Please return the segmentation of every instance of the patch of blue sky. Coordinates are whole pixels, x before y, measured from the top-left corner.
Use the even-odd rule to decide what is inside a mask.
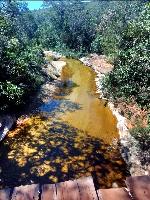
[[[43,1],[36,1],[32,0],[34,1],[26,1],[28,4],[28,8],[31,10],[35,10],[36,8],[36,10],[43,7],[41,7],[43,3]]]

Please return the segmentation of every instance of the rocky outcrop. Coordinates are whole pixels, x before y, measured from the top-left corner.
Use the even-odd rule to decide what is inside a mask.
[[[52,81],[47,80],[42,86],[39,94],[37,98],[38,98],[43,102],[48,102],[50,98],[54,95],[55,90],[57,89],[59,84],[60,84],[60,78],[62,70],[63,67],[66,66],[66,62],[61,60],[57,60],[56,62],[56,59],[62,58],[62,55],[58,53],[50,51],[44,51],[46,52],[45,55],[47,56],[51,56],[52,54],[54,58],[55,56],[55,62],[54,60],[50,61],[46,61],[48,62],[43,69],[43,70],[50,79],[54,80]]]
[[[54,70],[56,74],[56,75],[60,76],[61,74],[62,69],[65,65],[66,67],[66,62],[64,61],[51,61],[51,65]]]
[[[15,121],[15,117],[13,117],[9,115],[2,115],[4,116],[0,116],[0,141],[2,141],[7,134],[9,130],[10,130],[13,125]]]
[[[62,68],[66,65],[66,62],[65,61],[57,60],[63,57],[62,55],[56,52],[50,51],[44,51],[46,62],[47,60],[47,63],[43,69],[44,72],[53,80],[54,80],[58,79],[61,75]]]
[[[105,74],[111,71],[112,71],[113,67],[113,65],[109,63],[108,62],[106,56],[103,55],[91,54],[90,53],[89,57],[82,57],[80,60],[81,62],[90,67],[92,67],[97,74]]]
[[[62,68],[66,65],[66,62],[64,61],[52,61],[48,63],[43,69],[43,70],[47,75],[49,77],[53,80],[54,80],[58,79],[61,75]]]
[[[120,149],[122,156],[128,165],[130,172],[130,173],[132,176],[136,176],[149,175],[150,173],[150,166],[142,165],[139,158],[139,153],[140,149],[138,149],[138,143],[130,133],[128,127],[127,129],[128,124],[127,123],[127,119],[121,115],[119,111],[114,105],[112,102],[109,102],[108,105],[114,116],[116,117],[117,121],[117,127],[119,132],[120,140]]]

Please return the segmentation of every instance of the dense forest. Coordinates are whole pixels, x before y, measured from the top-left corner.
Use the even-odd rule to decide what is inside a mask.
[[[150,94],[149,51],[150,21],[150,4],[145,1],[93,1],[89,2],[75,1],[43,1],[43,8],[38,10],[30,11],[26,2],[10,1],[0,1],[0,57],[1,61],[0,70],[0,107],[1,111],[7,111],[17,106],[23,105],[28,101],[28,97],[35,92],[44,81],[44,75],[42,71],[42,67],[45,63],[43,49],[59,51],[64,55],[77,58],[92,53],[103,54],[107,56],[110,61],[114,64],[115,68],[104,80],[104,91],[115,98],[122,97],[129,101],[132,97],[142,107],[148,108],[149,104]]]

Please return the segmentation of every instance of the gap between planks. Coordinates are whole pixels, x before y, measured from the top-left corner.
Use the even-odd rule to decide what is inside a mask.
[[[85,177],[75,180],[70,180],[65,182],[54,184],[46,184],[41,186],[41,189],[39,185],[40,184],[35,184],[17,187],[14,188],[12,195],[10,195],[10,189],[0,191],[0,200],[98,200],[98,197],[96,193],[93,181],[93,179],[90,175],[90,177]]]

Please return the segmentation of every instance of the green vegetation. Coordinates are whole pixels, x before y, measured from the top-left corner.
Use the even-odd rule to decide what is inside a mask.
[[[138,126],[130,130],[132,136],[134,137],[137,142],[137,144],[136,145],[139,150],[139,157],[141,161],[141,162],[144,166],[145,164],[148,165],[149,165],[150,154],[149,153],[150,137],[150,126],[145,128],[140,126]]]
[[[111,59],[115,66],[114,71],[107,76],[104,82],[104,87],[107,94],[112,92],[112,97],[123,97],[127,100],[133,98],[143,107],[149,105],[150,94],[149,87],[149,45],[150,5],[144,1],[91,1],[90,3],[78,1],[60,1],[59,3],[55,1],[43,1],[43,9],[33,11],[29,11],[26,3],[18,3],[14,0],[9,1],[0,1],[0,45],[1,43],[0,52],[1,63],[0,68],[0,109],[5,110],[11,107],[25,103],[30,93],[36,90],[43,82],[42,65],[44,63],[43,54],[43,49],[49,49],[57,51],[65,55],[73,57],[80,57],[89,53],[105,54]]]
[[[104,86],[106,85],[108,90],[112,92],[112,96],[117,97],[123,97],[128,100],[132,98],[143,107],[146,106],[147,108],[150,104],[150,67],[149,69],[150,63],[149,59],[150,57],[149,47],[150,27],[150,4],[147,4],[144,9],[141,13],[139,17],[129,22],[123,34],[121,44],[120,42],[119,52],[117,57],[114,63],[115,68],[106,78]]]
[[[43,62],[43,55],[41,47],[36,45],[33,40],[35,29],[36,31],[36,24],[34,23],[34,19],[31,12],[27,9],[26,4],[21,3],[11,2],[10,3],[6,1],[7,2],[1,2],[0,9],[0,35],[1,33],[0,42],[1,45],[0,50],[0,57],[1,61],[0,70],[0,110],[4,111],[9,109],[9,110],[15,107],[25,103],[28,98],[28,96],[31,92],[35,91],[37,87],[41,84],[43,80],[41,72],[41,66]]]
[[[71,3],[68,1],[60,1],[59,3],[54,1],[46,1],[45,6],[46,8],[42,10],[33,12],[38,24],[38,28],[37,35],[39,44],[42,44],[45,48],[49,48],[53,49],[57,51],[61,51],[67,55],[77,57],[85,54],[94,52],[105,55],[114,57],[118,51],[119,44],[121,40],[123,30],[127,26],[127,22],[136,17],[141,10],[143,5],[142,1],[126,1],[122,2],[118,1],[95,1],[88,3],[84,3],[80,1],[72,1]]]
[[[150,48],[149,44],[150,34],[150,5],[148,2],[142,10],[138,17],[138,15],[133,19],[129,20],[126,25],[122,30],[122,34],[118,41],[114,39],[110,44],[111,46],[114,41],[114,51],[116,52],[114,62],[114,70],[104,78],[103,87],[106,95],[113,97],[114,100],[117,100],[117,98],[122,98],[126,101],[131,102],[129,101],[133,100],[138,103],[139,106],[143,109],[149,110],[150,100],[150,59],[149,61],[150,55],[149,48]],[[150,129],[150,120],[147,127],[142,127],[141,124],[135,124],[135,128],[131,129],[130,132],[136,141],[136,145],[138,149],[138,156],[140,160],[142,165],[148,165],[149,161]],[[108,52],[110,56],[112,48],[106,48],[106,53]],[[109,39],[111,40],[111,36]],[[113,34],[110,35],[113,36]],[[117,34],[114,35],[117,36]]]

